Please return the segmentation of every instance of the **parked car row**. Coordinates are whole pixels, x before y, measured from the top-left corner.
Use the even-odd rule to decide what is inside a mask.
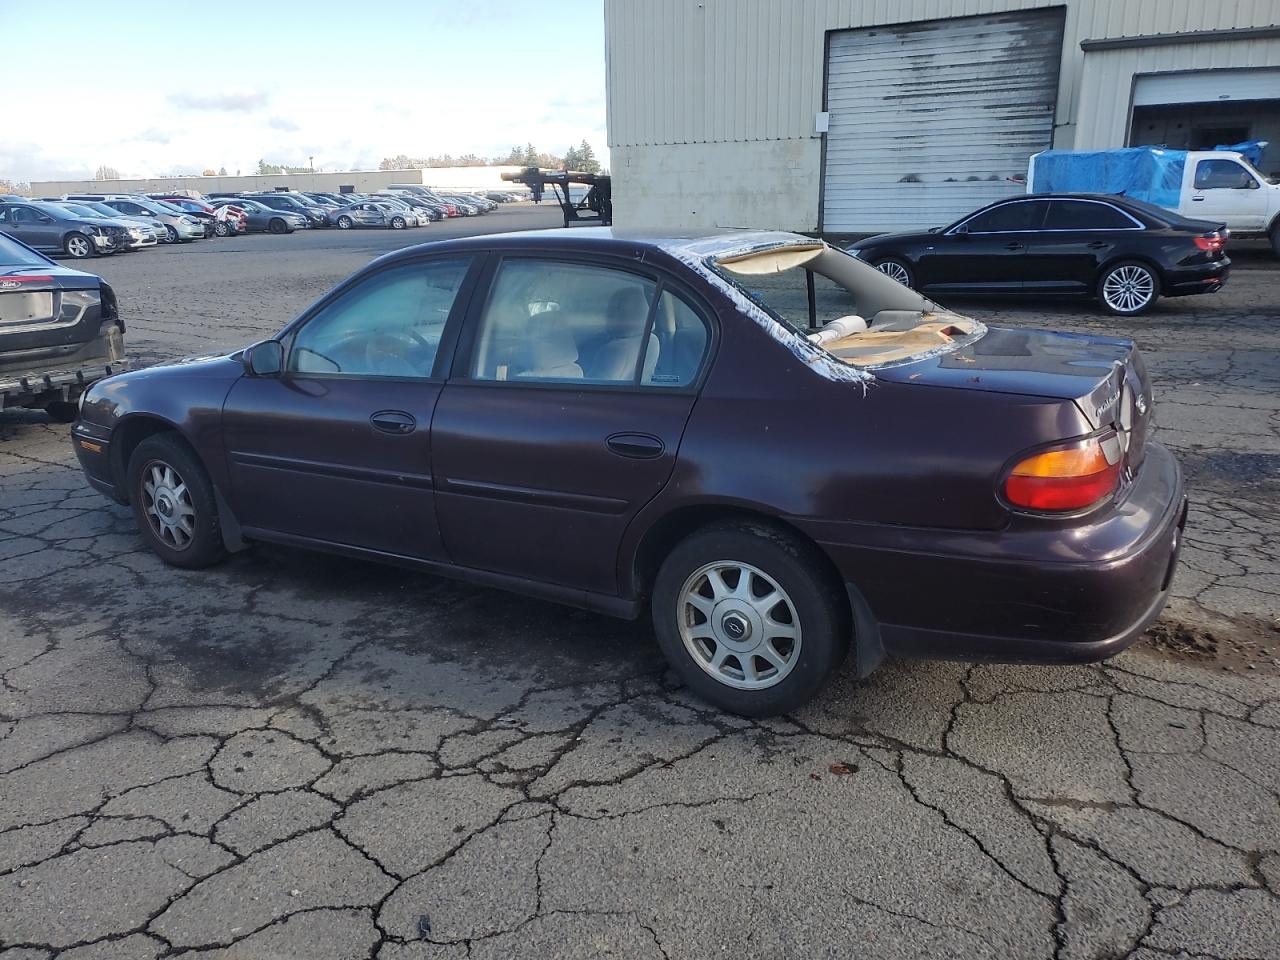
[[[134,251],[159,244],[179,244],[212,237],[233,235],[247,230],[244,212],[234,207],[221,211],[187,197],[156,197],[116,194],[75,194],[62,197],[39,198],[0,197],[0,231],[43,253],[84,259],[95,256]]]
[[[523,199],[517,194],[498,192],[486,196],[441,194],[416,185],[395,185],[382,192],[370,194],[287,191],[216,192],[201,196],[174,193],[136,194],[76,194],[35,199],[0,195],[0,231],[40,252],[80,259],[136,250],[159,244],[178,244],[251,232],[286,234],[303,229],[372,227],[406,229],[453,217],[482,215],[496,209],[499,203]]]

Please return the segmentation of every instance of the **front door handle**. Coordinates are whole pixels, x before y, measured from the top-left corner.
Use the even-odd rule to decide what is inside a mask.
[[[1019,242],[1013,242],[1005,245],[1005,249],[1010,251],[1021,249],[1023,246],[1023,244]]]
[[[1191,198],[1193,202],[1202,202],[1206,199],[1204,196],[1194,196]]]
[[[619,433],[610,436],[606,441],[606,445],[611,452],[624,457],[635,459],[654,459],[660,457],[665,450],[665,444],[657,437],[648,434],[630,433]]]
[[[1110,245],[1104,241],[1092,241],[1087,244],[1088,249],[1103,249]]]
[[[370,418],[371,425],[376,430],[391,435],[406,435],[412,433],[416,427],[416,421],[414,417],[404,411],[386,410],[374,413]]]

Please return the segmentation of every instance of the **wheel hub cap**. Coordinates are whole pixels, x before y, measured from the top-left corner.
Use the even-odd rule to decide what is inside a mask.
[[[722,561],[705,565],[691,575],[680,592],[679,627],[683,644],[696,663],[717,681],[739,689],[764,689],[784,680],[798,662],[801,643],[801,630],[794,604],[778,582],[753,565],[730,561]]]
[[[143,470],[142,497],[143,510],[154,534],[168,546],[176,550],[185,550],[193,539],[196,514],[188,489],[183,479],[170,465],[154,460]]]

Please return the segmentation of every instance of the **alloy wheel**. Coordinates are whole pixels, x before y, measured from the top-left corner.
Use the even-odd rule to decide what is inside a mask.
[[[881,263],[876,266],[877,270],[894,280],[906,286],[910,286],[910,276],[906,267],[900,263],[890,260]]]
[[[68,253],[75,258],[85,258],[89,256],[92,251],[91,245],[87,238],[80,235],[74,235],[68,239],[66,245]]]
[[[1118,312],[1130,313],[1140,310],[1152,301],[1155,290],[1155,281],[1150,271],[1138,265],[1123,265],[1108,274],[1103,283],[1102,296],[1107,305]]]
[[[170,464],[156,460],[148,463],[143,472],[142,492],[143,511],[155,536],[168,547],[178,551],[185,550],[191,543],[194,536],[196,513],[188,487],[179,473]]]
[[[702,566],[686,579],[678,599],[678,627],[685,649],[702,670],[719,682],[738,689],[757,690],[771,687],[785,679],[799,661],[802,641],[801,624],[793,601],[777,581],[752,564],[722,559]]]

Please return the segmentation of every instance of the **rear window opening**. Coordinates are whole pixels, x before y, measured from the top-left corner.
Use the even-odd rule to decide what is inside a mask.
[[[838,360],[853,367],[865,367],[904,361],[951,349],[979,338],[986,329],[979,322],[950,312],[844,252],[823,243],[787,245],[711,260],[714,271],[740,289],[767,313]]]

